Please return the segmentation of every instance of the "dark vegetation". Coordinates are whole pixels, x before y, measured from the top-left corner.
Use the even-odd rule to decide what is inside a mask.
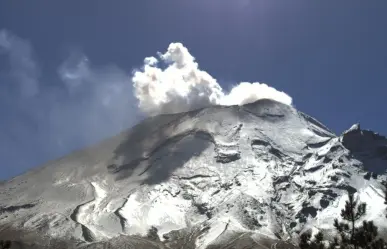
[[[0,249],[10,249],[11,247],[11,241],[7,240],[5,241],[0,241]]]
[[[326,241],[322,232],[317,233],[313,238],[311,232],[303,233],[300,237],[299,247],[302,249],[387,249],[387,242],[379,236],[378,227],[374,225],[373,221],[368,221],[364,220],[360,226],[356,226],[356,223],[362,219],[366,213],[366,203],[362,203],[355,199],[354,193],[348,191],[348,199],[346,202],[345,206],[341,211],[341,222],[337,219],[334,220],[334,225],[337,235],[330,241]],[[385,197],[385,204],[387,204],[387,191]]]

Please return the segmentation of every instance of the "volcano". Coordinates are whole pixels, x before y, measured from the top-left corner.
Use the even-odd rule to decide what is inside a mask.
[[[347,192],[356,192],[361,201],[368,203],[365,219],[374,221],[381,230],[387,229],[384,200],[387,163],[387,138],[370,131],[361,129],[358,123],[338,136],[317,120],[287,105],[266,98],[253,103],[240,106],[214,106],[188,112],[150,117],[132,128],[98,144],[73,153],[2,183],[0,187],[0,238],[15,240],[18,246],[28,245],[32,248],[49,248],[52,243],[78,248],[292,248],[301,233],[307,230],[320,231],[329,234],[333,232],[333,220],[338,217],[347,199]]]

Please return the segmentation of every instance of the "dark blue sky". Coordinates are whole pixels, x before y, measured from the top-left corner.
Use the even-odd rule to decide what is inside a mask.
[[[369,1],[356,0],[334,1],[297,1],[225,0],[175,0],[107,1],[103,0],[31,1],[0,1],[0,32],[4,32],[2,48],[0,35],[0,145],[1,170],[0,178],[7,178],[76,149],[110,136],[131,125],[142,117],[136,111],[129,81],[132,70],[141,66],[144,58],[166,50],[170,42],[182,42],[196,58],[201,68],[215,77],[224,88],[241,81],[264,82],[292,96],[295,107],[317,118],[338,134],[358,121],[365,128],[387,135],[387,48],[387,2],[383,0]],[[63,71],[82,74],[81,80],[73,80],[70,73],[63,77]]]

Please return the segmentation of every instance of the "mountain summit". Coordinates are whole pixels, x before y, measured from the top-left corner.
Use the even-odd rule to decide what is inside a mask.
[[[383,183],[386,179],[387,157],[387,139],[373,132],[361,130],[359,125],[355,125],[338,137],[317,120],[287,105],[265,99],[242,106],[215,106],[185,113],[155,116],[147,119],[127,131],[93,146],[61,158],[3,183],[0,190],[0,237],[10,230],[34,233],[47,237],[77,241],[78,246],[87,248],[102,243],[132,243],[133,248],[174,248],[174,243],[183,243],[185,248],[215,248],[220,245],[233,245],[236,249],[248,240],[252,249],[254,245],[266,246],[265,241],[291,241],[297,239],[299,234],[308,229],[330,232],[333,228],[333,220],[338,217],[346,199],[346,193],[357,191],[361,201],[369,203],[366,220],[372,220],[382,229],[386,228]],[[157,243],[143,239],[150,232],[167,247],[158,247]]]

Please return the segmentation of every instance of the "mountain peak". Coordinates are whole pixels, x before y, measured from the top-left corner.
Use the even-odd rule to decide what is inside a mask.
[[[361,131],[360,124],[358,123],[354,124],[347,130],[343,132],[345,133],[342,134],[356,133]]]

